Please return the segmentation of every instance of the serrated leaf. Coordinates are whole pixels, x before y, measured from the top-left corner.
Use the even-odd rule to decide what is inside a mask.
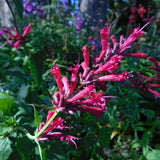
[[[7,160],[12,152],[11,143],[11,141],[7,138],[2,138],[4,139],[0,139],[0,147],[1,145],[0,150],[0,159],[3,160]]]

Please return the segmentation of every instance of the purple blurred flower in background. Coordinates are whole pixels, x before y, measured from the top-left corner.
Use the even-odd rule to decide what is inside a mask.
[[[41,7],[37,4],[41,4],[35,1],[34,1],[30,0],[32,1],[27,0],[23,0],[23,4],[24,10],[26,14],[27,18],[28,17],[33,14],[34,15],[38,13],[40,14],[40,17],[43,17],[43,14],[44,10],[39,8]]]

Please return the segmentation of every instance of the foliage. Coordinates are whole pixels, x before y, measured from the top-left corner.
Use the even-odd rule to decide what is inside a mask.
[[[89,160],[98,159],[119,160],[117,159],[144,160],[158,160],[160,152],[160,141],[159,136],[160,132],[159,107],[159,66],[160,61],[159,54],[160,50],[159,45],[160,38],[158,28],[160,24],[158,20],[159,14],[158,1],[145,2],[135,4],[128,1],[123,1],[123,6],[121,1],[110,1],[109,7],[106,13],[107,24],[101,23],[97,26],[91,26],[88,17],[82,14],[74,8],[74,4],[55,1],[46,4],[42,2],[38,5],[38,1],[33,11],[40,9],[36,12],[26,12],[26,5],[22,6],[21,1],[14,1],[12,7],[14,23],[13,28],[2,28],[0,35],[1,40],[0,43],[0,110],[0,159],[6,160],[11,159],[35,160],[40,158],[44,160],[51,159],[84,159]],[[106,109],[100,119],[86,112],[81,112],[81,110],[68,110],[62,106],[63,112],[58,113],[60,108],[54,111],[52,99],[56,98],[55,93],[60,93],[61,91],[56,79],[57,72],[51,74],[49,70],[52,67],[51,72],[55,72],[55,67],[58,63],[62,75],[68,78],[72,77],[68,68],[74,64],[81,64],[82,68],[78,69],[82,75],[87,67],[92,65],[91,61],[95,60],[101,53],[101,45],[102,35],[98,33],[105,26],[110,29],[110,37],[108,41],[110,44],[111,52],[126,57],[112,64],[109,59],[107,62],[115,68],[115,63],[120,67],[109,70],[111,71],[101,72],[87,81],[83,76],[78,81],[81,90],[75,89],[72,96],[81,91],[83,86],[96,83],[96,76],[108,75],[112,75],[115,71],[118,75],[126,71],[129,75],[129,79],[113,81],[105,81],[106,88],[99,88],[100,84],[96,84],[96,89],[106,97],[111,96],[107,98]],[[65,130],[65,135],[60,134],[62,136],[60,140],[55,139],[52,141],[40,141],[40,138],[46,138],[47,134],[45,129],[42,134],[39,134],[42,124],[47,125],[46,117],[53,118],[55,123],[57,119],[52,114],[58,114],[58,118],[65,119],[64,124],[57,126],[48,125],[54,128],[54,133],[59,132],[58,127],[62,126],[70,129]],[[124,34],[126,38],[133,34],[132,28],[145,25],[152,16],[152,22],[143,29],[146,33],[142,36],[137,37],[131,48],[121,53],[119,48],[116,48],[116,43],[120,44],[120,35]],[[83,56],[86,50],[90,52],[90,63],[84,67],[81,62],[86,63]],[[130,53],[144,53],[150,58],[129,56]],[[90,71],[96,71],[95,65],[99,68],[103,65],[103,61],[90,67]],[[23,30],[29,23],[32,32],[28,32],[25,36]],[[142,7],[147,10],[142,17],[139,11]],[[130,23],[130,19],[129,14],[135,17],[135,23]],[[84,23],[79,27],[77,27],[81,17]],[[137,8],[137,11],[133,15],[132,8]],[[68,139],[67,135],[73,135],[75,138]],[[68,144],[76,144],[78,149]],[[20,47],[15,45],[20,40]],[[87,45],[89,49],[84,48],[83,45]],[[116,42],[111,35],[115,35]],[[72,111],[75,114],[66,114]],[[64,102],[71,99],[67,97]],[[21,37],[16,33],[21,32]],[[158,86],[151,88],[153,84]],[[15,26],[17,32],[13,30]],[[72,78],[69,83],[73,82]],[[98,111],[93,114],[97,115]],[[86,95],[85,99],[89,98]],[[63,142],[60,141],[64,138]]]

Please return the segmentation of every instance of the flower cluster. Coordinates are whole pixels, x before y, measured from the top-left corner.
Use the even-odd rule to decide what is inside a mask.
[[[78,62],[74,67],[70,67],[68,71],[71,71],[71,78],[69,79],[65,76],[61,75],[61,71],[57,63],[50,71],[55,78],[59,91],[54,93],[52,102],[53,106],[53,110],[48,112],[47,120],[46,123],[41,123],[37,133],[38,140],[52,140],[57,138],[63,141],[66,141],[70,144],[75,144],[74,140],[78,139],[77,137],[69,136],[64,134],[60,132],[52,132],[52,130],[57,129],[63,130],[70,127],[66,126],[63,126],[64,119],[58,118],[53,121],[53,117],[55,116],[55,113],[63,112],[67,114],[73,114],[77,111],[84,111],[92,114],[98,118],[101,118],[103,112],[107,111],[106,107],[111,98],[115,98],[113,96],[109,96],[105,92],[101,92],[106,90],[108,81],[119,81],[123,82],[127,80],[131,80],[136,87],[136,82],[132,78],[131,72],[124,72],[118,73],[116,72],[121,63],[125,58],[125,56],[129,56],[139,58],[147,58],[147,55],[144,53],[128,53],[126,50],[132,47],[132,43],[142,36],[144,32],[139,27],[134,29],[133,33],[126,39],[122,36],[120,37],[120,41],[119,43],[114,35],[110,36],[110,29],[108,26],[100,30],[101,41],[102,49],[100,53],[92,59],[92,66],[91,64],[89,47],[85,44],[82,50],[84,61],[81,63]],[[151,61],[155,64],[156,68],[152,67],[151,69],[155,69],[158,73],[159,69],[159,63],[150,58]],[[147,90],[153,93],[152,87],[155,87],[153,83],[149,83]],[[139,86],[140,89],[145,87]],[[111,38],[112,44],[109,41]],[[141,78],[139,73],[139,77]]]
[[[26,40],[27,34],[32,32],[31,28],[31,24],[27,25],[29,26],[24,27],[24,31],[22,35],[15,29],[12,29],[6,28],[2,30],[1,31],[1,36],[3,35],[7,35],[7,38],[5,38],[6,43],[4,45],[0,46],[0,48],[1,48],[8,43],[12,46],[12,44],[15,48],[19,49],[22,44],[26,43]]]
[[[77,141],[79,138],[68,135],[66,135],[60,132],[49,132],[55,129],[63,130],[66,129],[70,129],[70,127],[69,126],[65,126],[62,124],[66,121],[65,120],[59,117],[60,118],[57,118],[53,121],[50,122],[48,128],[43,132],[38,140],[40,141],[44,141],[48,140],[49,141],[53,141],[54,139],[58,139],[62,141],[66,141],[70,144],[73,145],[73,143],[76,147],[77,149],[77,146],[75,142],[74,143],[75,138]],[[49,111],[48,114],[47,118],[46,123],[41,123],[39,127],[38,132],[43,128],[55,113],[56,112],[53,112]]]
[[[42,16],[43,18],[43,14],[44,10],[42,9],[40,9],[40,7],[36,1],[23,0],[23,4],[24,10],[26,14],[27,18],[28,17],[33,14],[33,15],[37,15],[35,14],[39,13],[41,18]]]

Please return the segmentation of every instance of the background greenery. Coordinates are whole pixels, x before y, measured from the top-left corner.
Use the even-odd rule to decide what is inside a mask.
[[[66,10],[62,4],[57,8],[59,1],[54,0],[40,5],[40,8],[44,10],[44,17],[37,15],[31,14],[28,18],[23,9],[23,5],[21,0],[13,1],[13,8],[15,15],[16,22],[20,32],[23,33],[23,27],[31,23],[32,32],[26,38],[30,41],[18,50],[7,45],[0,49],[0,131],[0,159],[32,160],[39,159],[39,154],[37,145],[25,136],[24,128],[31,133],[35,133],[37,118],[38,116],[42,122],[45,121],[47,113],[43,108],[46,106],[50,108],[52,95],[57,88],[56,83],[49,70],[55,63],[59,64],[63,75],[69,76],[68,68],[74,64],[79,58],[82,59],[81,49],[86,44],[91,48],[91,44],[88,37],[91,36],[96,40],[97,45],[100,44],[100,38],[99,31],[105,26],[106,20],[111,27],[111,35],[114,34],[119,39],[120,35],[129,36],[129,30],[138,26],[142,26],[147,22],[137,16],[135,24],[129,24],[129,16],[133,7],[138,7],[140,3],[147,9],[146,20],[154,16],[153,22],[145,28],[146,34],[134,44],[139,47],[129,50],[134,53],[140,51],[159,60],[160,60],[159,52],[160,36],[159,32],[160,23],[156,23],[156,19],[160,18],[159,0],[145,1],[134,1],[110,0],[103,20],[96,19],[96,23],[87,15],[80,13],[77,14],[77,8],[74,3],[70,4]],[[124,84],[117,82],[108,82],[106,93],[117,97],[107,105],[108,112],[104,113],[101,120],[87,113],[82,113],[78,112],[74,115],[62,115],[73,129],[67,133],[82,138],[77,142],[78,150],[64,142],[56,140],[52,142],[40,143],[43,150],[44,159],[55,160],[71,159],[102,160],[106,159],[109,160],[159,160],[160,154],[160,102],[159,98],[155,99],[151,94],[142,92],[134,88],[129,88]],[[133,71],[133,76],[138,71],[150,77],[155,73],[146,67],[153,65],[148,59],[139,59],[128,57],[123,62],[118,70],[125,71]],[[73,17],[73,11],[75,15],[80,15],[84,22],[80,31],[76,29],[77,23]],[[97,46],[96,53],[100,53],[100,48]],[[5,43],[2,37],[0,44]],[[91,54],[95,52],[90,50]],[[58,13],[55,12],[58,8]],[[1,28],[5,27],[2,24]],[[81,1],[77,4],[80,5]]]

